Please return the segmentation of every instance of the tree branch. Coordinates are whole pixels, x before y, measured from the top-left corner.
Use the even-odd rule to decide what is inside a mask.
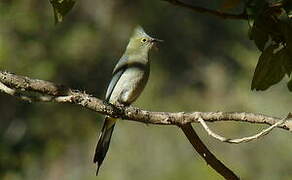
[[[191,10],[198,13],[203,13],[215,16],[220,18],[227,19],[247,20],[248,18],[248,17],[245,11],[240,14],[232,14],[219,11],[209,9],[202,7],[192,5],[188,4],[185,3],[179,0],[162,0],[165,1],[176,6],[177,6]]]
[[[190,123],[182,125],[180,127],[194,148],[205,161],[215,170],[226,179],[229,180],[239,180],[239,178],[234,172],[224,165],[221,161],[217,159],[215,155],[212,154],[202,141],[195,131]]]
[[[118,118],[150,124],[171,125],[177,125],[182,129],[190,142],[196,150],[205,160],[210,166],[220,174],[227,179],[239,179],[236,175],[214,156],[203,143],[197,135],[195,131],[191,131],[192,127],[190,123],[196,122],[196,123],[204,121],[212,122],[225,121],[237,121],[253,123],[273,125],[267,129],[272,129],[275,127],[281,128],[292,132],[292,121],[286,120],[283,122],[278,118],[259,114],[247,113],[243,112],[239,113],[235,112],[193,112],[189,113],[181,112],[174,113],[168,112],[152,112],[136,108],[131,106],[123,107],[124,106],[113,105],[101,100],[86,93],[77,90],[73,90],[67,87],[43,80],[33,79],[23,76],[16,75],[8,72],[0,71],[0,91],[9,95],[17,97],[28,102],[37,101],[44,102],[69,103],[79,105],[96,112]],[[35,92],[33,96],[31,92]],[[291,119],[291,116],[286,117]]]
[[[21,97],[21,96],[25,97],[31,101],[51,102],[62,103],[69,103],[79,105],[96,112],[102,114],[127,120],[140,122],[149,124],[172,125],[181,125],[191,123],[199,123],[200,116],[205,121],[209,122],[232,121],[236,121],[261,124],[273,125],[282,119],[261,114],[241,112],[188,112],[190,113],[182,112],[153,112],[144,110],[130,106],[125,107],[112,105],[88,94],[77,90],[73,90],[67,87],[43,80],[33,79],[26,77],[13,74],[8,72],[0,71],[0,81],[3,84],[0,88],[1,91],[12,96]],[[292,120],[288,120],[284,123],[276,127],[278,127],[292,132]],[[21,95],[32,91],[39,93],[39,96]],[[6,88],[13,89],[14,93],[8,93]]]

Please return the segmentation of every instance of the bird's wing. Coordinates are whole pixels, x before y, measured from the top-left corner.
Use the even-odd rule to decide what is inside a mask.
[[[134,67],[145,68],[146,65],[143,63],[138,62],[140,61],[136,61],[132,59],[131,60],[130,62],[128,56],[122,56],[121,58],[116,65],[113,71],[113,76],[107,90],[106,95],[106,100],[108,101],[117,83],[124,72],[127,68]]]
[[[128,64],[128,59],[130,59],[126,56],[122,56],[121,58],[116,65],[113,71],[113,75],[114,75],[122,69],[125,69],[126,68]]]
[[[127,67],[127,63],[128,59],[127,56],[122,56],[121,58],[116,65],[113,71],[113,76],[107,90],[106,95],[106,100],[108,101],[113,91],[115,86],[120,78]]]
[[[113,75],[112,79],[111,80],[106,93],[106,97],[105,97],[107,101],[108,101],[114,89],[114,88],[116,85],[118,81],[122,75],[126,68],[122,68],[124,69],[121,69]]]

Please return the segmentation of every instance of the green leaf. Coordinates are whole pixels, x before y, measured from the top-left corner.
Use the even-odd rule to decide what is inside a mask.
[[[259,50],[263,51],[265,47],[269,46],[268,45],[267,42],[280,42],[278,39],[280,39],[279,36],[280,36],[279,29],[278,24],[277,26],[277,21],[273,16],[274,11],[269,6],[268,2],[264,0],[255,0],[250,3],[246,9],[248,16],[249,24],[250,28],[249,33],[249,38],[254,41]],[[271,40],[272,41],[269,41],[269,36]]]
[[[283,7],[286,11],[288,15],[291,15],[292,13],[292,1],[290,0],[283,0],[284,7],[283,5]]]
[[[291,91],[292,93],[292,80],[291,78],[287,84],[287,86],[290,92]]]
[[[292,56],[292,27],[291,22],[290,22],[286,24],[286,29],[284,33],[285,40],[288,51],[290,56]]]
[[[282,67],[284,68],[285,72],[288,76],[290,76],[292,71],[292,58],[289,54],[289,52],[287,48],[285,46],[283,49],[279,51],[279,61],[283,62],[282,63]]]
[[[260,57],[254,73],[254,74],[251,87],[252,90],[265,90],[269,88],[271,86],[279,82],[283,78],[285,74],[285,70],[283,67],[282,62],[282,58],[281,58],[283,51],[276,49],[280,47],[277,45],[270,45],[269,47],[264,50]]]
[[[291,57],[292,55],[292,21],[288,16],[288,15],[284,9],[280,9],[282,10],[278,17],[280,26],[280,30],[284,38],[285,44],[286,42],[287,49]]]
[[[260,29],[255,25],[251,28],[250,37],[251,38],[249,39],[254,40],[254,41],[259,50],[263,51],[267,42],[268,42],[269,38],[269,34],[264,31],[263,31]]]
[[[267,6],[268,3],[266,1],[262,0],[252,0],[251,2],[250,0],[248,4],[246,4],[245,10],[248,16],[248,23],[251,29],[253,27],[255,19],[256,19],[258,15],[262,12],[263,8]]]
[[[75,3],[75,0],[50,0],[50,2],[53,8],[54,12],[55,22],[56,24],[62,22],[64,18],[64,17],[73,7]]]

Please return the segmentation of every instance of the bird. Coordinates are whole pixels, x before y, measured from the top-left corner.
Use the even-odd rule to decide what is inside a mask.
[[[157,42],[162,42],[162,40],[152,37],[147,34],[142,27],[138,25],[134,30],[132,36],[131,36],[125,51],[117,63],[113,70],[112,74],[112,78],[108,86],[105,97],[105,101],[112,104],[116,105],[120,105],[127,106],[133,103],[139,96],[145,87],[150,73],[150,61],[148,57],[148,53]],[[99,139],[96,146],[93,162],[97,165],[96,175],[97,175],[104,159],[105,159],[110,143],[113,131],[116,123],[118,119],[109,116],[105,116],[103,126],[99,136]]]

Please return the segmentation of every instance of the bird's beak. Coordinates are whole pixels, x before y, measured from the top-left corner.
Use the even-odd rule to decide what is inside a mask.
[[[152,38],[151,41],[151,42],[156,43],[160,43],[164,41],[156,38]]]
[[[154,45],[154,49],[157,50],[158,50],[157,44],[162,42],[164,41],[156,38],[151,38],[151,43],[153,47]]]

